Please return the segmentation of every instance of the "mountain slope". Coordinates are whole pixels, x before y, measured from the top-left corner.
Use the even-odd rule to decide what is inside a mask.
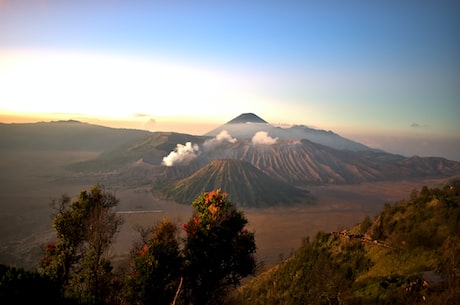
[[[304,139],[299,139],[299,135],[309,130],[307,127],[292,127],[290,131],[297,130],[292,139],[276,138],[276,132],[286,132],[286,130],[272,126],[253,114],[243,114],[223,126],[240,128],[246,135],[258,131],[265,126],[274,132],[267,135],[272,140],[271,144],[254,144],[250,138],[237,140],[230,135],[226,137],[196,136],[171,132],[151,132],[136,130],[110,128],[73,121],[27,124],[0,124],[0,151],[29,151],[42,150],[57,152],[65,150],[72,151],[89,151],[102,152],[99,156],[93,159],[71,164],[67,168],[77,171],[106,172],[125,177],[135,175],[140,181],[144,176],[146,181],[167,181],[185,177],[214,160],[227,159],[246,161],[273,179],[302,187],[312,184],[333,183],[356,183],[374,181],[395,180],[416,177],[446,177],[460,173],[460,163],[436,157],[406,157],[373,150],[352,150],[336,149]],[[174,162],[169,170],[161,169],[163,159],[173,153],[177,153],[178,144],[183,145],[189,142],[198,149],[192,152],[190,162]],[[139,161],[159,168],[131,166]]]
[[[244,113],[238,116],[226,123],[227,124],[239,124],[244,123],[242,124],[249,123],[261,123],[268,124],[268,122],[267,122],[258,116],[252,113]]]
[[[7,151],[29,150],[27,151],[44,150],[49,151],[53,150],[82,151],[102,151],[114,148],[129,142],[136,141],[149,133],[148,131],[129,129],[117,129],[79,122],[80,121],[56,121],[54,122],[47,122],[16,124],[6,124],[0,123],[0,150]]]
[[[377,151],[374,149],[372,149],[362,144],[352,140],[343,137],[329,130],[329,131],[315,129],[302,125],[295,125],[285,129],[290,137],[293,138],[306,139],[312,142],[327,146],[336,149],[340,150],[363,151]]]
[[[226,160],[214,160],[187,178],[168,184],[163,190],[166,197],[182,203],[189,204],[202,192],[214,190],[219,188],[223,191],[229,193],[229,199],[239,206],[255,207],[304,202],[310,202],[311,198],[307,192],[296,188],[268,176],[247,162],[242,161],[225,159]]]
[[[124,171],[123,167],[141,160],[145,163],[156,166],[162,166],[163,158],[175,150],[178,144],[184,144],[188,142],[198,145],[199,150],[194,153],[194,160],[185,164],[173,164],[174,171],[168,171],[168,175],[159,175],[167,180],[177,178],[181,178],[215,160],[228,159],[246,161],[267,175],[282,182],[302,187],[306,185],[327,183],[342,184],[404,179],[416,177],[428,177],[451,176],[460,172],[460,163],[440,158],[432,157],[428,158],[414,157],[409,158],[398,155],[375,151],[361,151],[337,150],[305,140],[286,140],[282,139],[271,145],[253,144],[250,140],[228,141],[218,142],[208,137],[162,132],[155,132],[143,137],[137,140],[107,151],[94,159],[72,164],[69,168],[80,171],[105,171],[117,169],[121,176]],[[134,173],[135,168],[129,168],[130,172]],[[155,170],[158,174],[165,171]]]
[[[362,144],[340,136],[331,131],[319,130],[300,125],[295,125],[288,128],[283,128],[272,125],[256,115],[252,113],[245,113],[238,116],[226,123],[206,133],[205,136],[215,136],[225,130],[232,136],[241,140],[250,139],[258,132],[263,131],[268,133],[268,135],[274,138],[285,139],[306,139],[312,142],[330,147],[336,149],[342,150],[363,151],[375,150]]]
[[[291,184],[298,185],[330,183],[356,183],[373,181],[392,180],[414,177],[443,175],[449,176],[460,172],[460,163],[440,158],[422,158],[418,157],[408,158],[399,155],[395,155],[382,152],[359,152],[335,150],[329,147],[313,143],[307,140],[279,140],[276,144],[268,145],[255,145],[248,141],[239,141],[235,143],[225,143],[211,151],[204,151],[195,161],[205,164],[213,160],[227,158],[227,159],[242,160],[248,162],[271,177]]]
[[[438,188],[431,189],[424,187],[419,191],[414,191],[410,199],[386,206],[372,221],[368,218],[353,228],[342,232],[318,233],[314,239],[304,239],[301,247],[294,252],[292,256],[281,263],[251,280],[235,292],[233,304],[265,304],[418,304],[457,304],[460,299],[460,275],[458,268],[460,261],[460,180],[453,180]]]
[[[175,148],[178,143],[195,142],[201,143],[208,137],[196,136],[171,132],[150,132],[137,140],[137,141],[125,143],[125,144],[106,151],[94,159],[71,164],[68,169],[83,171],[108,170],[116,169],[131,163],[141,160],[146,163],[154,165],[160,165],[164,157]]]

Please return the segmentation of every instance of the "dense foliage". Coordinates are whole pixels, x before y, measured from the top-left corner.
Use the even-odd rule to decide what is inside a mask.
[[[232,203],[227,199],[227,194],[219,190],[205,193],[198,197],[192,204],[196,211],[192,219],[183,226],[187,235],[184,246],[185,270],[185,297],[195,304],[221,304],[223,298],[226,294],[228,288],[239,285],[242,278],[255,272],[256,265],[254,255],[256,249],[255,245],[254,234],[245,229],[247,221],[242,212],[236,209]]]
[[[194,216],[182,226],[186,237],[178,239],[178,228],[167,219],[153,227],[150,234],[144,234],[147,238],[137,246],[133,252],[133,269],[127,285],[127,299],[131,302],[138,304],[170,304],[174,302],[178,304],[221,304],[229,288],[239,285],[242,278],[255,272],[256,263],[254,256],[256,248],[253,234],[245,229],[247,221],[242,212],[236,209],[234,205],[227,199],[227,194],[219,190],[203,193],[191,204],[195,209]]]
[[[256,271],[254,233],[245,230],[247,221],[242,212],[236,209],[221,190],[203,193],[192,204],[196,212],[183,226],[183,230],[167,219],[141,232],[141,239],[133,248],[129,268],[122,272],[115,272],[106,252],[121,221],[112,210],[119,201],[97,184],[88,192],[84,190],[73,204],[66,196],[59,202],[53,224],[57,234],[56,242],[47,246],[38,272],[0,265],[0,299],[2,304],[43,302],[49,304],[235,304],[460,304],[460,179],[437,188],[423,187],[420,191],[414,190],[409,198],[393,204],[386,204],[382,212],[373,219],[367,217],[355,227],[341,232],[319,233],[312,239],[305,238],[301,247],[279,265],[247,282],[236,291],[230,288],[238,286],[244,277]]]
[[[442,247],[443,243],[447,242],[447,237],[454,238],[458,238],[460,234],[459,226],[460,216],[460,182],[456,181],[441,188],[435,188],[431,189],[425,186],[419,191],[413,190],[409,200],[403,200],[399,204],[391,205],[386,205],[384,211],[379,215],[376,218],[370,232],[374,239],[379,239],[386,240],[395,246],[411,250],[419,248],[434,249]]]
[[[70,203],[70,197],[63,196],[62,200],[56,206],[57,212],[54,217],[53,226],[56,232],[56,242],[50,242],[45,250],[45,255],[39,263],[42,273],[55,281],[61,288],[62,297],[84,303],[97,304],[107,303],[111,298],[111,288],[113,278],[112,271],[113,267],[108,257],[108,250],[118,229],[122,222],[121,217],[114,212],[113,208],[117,206],[119,201],[114,195],[106,191],[99,185],[95,185],[88,191],[81,191],[76,202]]]
[[[115,273],[108,255],[108,249],[122,222],[121,218],[112,209],[118,205],[118,199],[99,185],[95,185],[89,191],[82,191],[75,202],[71,203],[69,197],[63,196],[59,202],[55,202],[56,213],[53,220],[53,226],[56,231],[56,242],[50,242],[44,250],[44,257],[39,261],[40,272],[17,271],[13,268],[6,267],[2,272],[0,291],[2,300],[20,300],[22,291],[35,291],[27,285],[34,282],[39,285],[48,284],[48,291],[53,288],[46,303],[70,304],[220,304],[230,288],[239,285],[242,278],[255,272],[255,245],[254,234],[245,229],[247,221],[243,214],[228,200],[227,195],[219,190],[203,193],[191,205],[196,209],[193,217],[183,225],[182,237],[177,226],[167,219],[149,228],[141,230],[141,239],[133,248],[128,271]]]
[[[180,245],[178,239],[178,227],[165,218],[162,222],[154,226],[150,231],[146,230],[143,235],[143,241],[138,244],[134,249],[132,253],[132,270],[127,279],[127,284],[126,299],[135,304],[170,304],[174,298],[176,293],[181,287],[182,266],[184,262],[180,252]]]
[[[240,304],[342,304],[349,296],[350,288],[358,275],[369,268],[371,262],[366,258],[363,245],[352,242],[343,243],[326,233],[318,233],[314,240],[304,239],[302,247],[283,263],[248,283],[233,299],[231,303]]]
[[[330,234],[320,233],[312,240],[306,239],[301,247],[289,258],[279,265],[259,276],[234,293],[228,303],[233,304],[427,304],[460,304],[460,181],[456,180],[438,188],[423,187],[420,191],[413,190],[410,198],[391,205],[387,204],[382,212],[372,221],[367,217],[358,225],[350,230]]]

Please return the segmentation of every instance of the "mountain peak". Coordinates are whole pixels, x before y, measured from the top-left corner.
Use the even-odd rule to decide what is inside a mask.
[[[258,116],[252,113],[244,113],[238,116],[226,123],[227,124],[232,124],[251,123],[264,123],[268,124],[268,122],[267,122]]]
[[[272,125],[253,113],[243,113],[230,121],[206,133],[205,136],[215,137],[225,130],[229,134],[233,137],[240,140],[247,139],[251,140],[254,137],[256,133],[263,131],[273,138],[286,139],[306,139],[312,142],[330,147],[339,150],[368,151],[372,149],[364,145],[342,137],[334,132],[314,129],[301,125],[297,125],[287,128],[283,128]]]

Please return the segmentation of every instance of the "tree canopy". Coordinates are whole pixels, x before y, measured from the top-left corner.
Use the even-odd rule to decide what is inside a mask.
[[[108,300],[110,295],[110,284],[112,265],[108,257],[108,249],[122,222],[122,218],[112,210],[120,203],[113,194],[104,190],[103,186],[96,184],[88,191],[81,191],[77,200],[71,203],[69,196],[63,196],[60,202],[55,202],[57,211],[54,217],[53,226],[56,232],[56,242],[50,242],[45,250],[45,255],[39,263],[42,272],[56,281],[61,288],[63,297],[87,300],[90,303],[101,304]]]
[[[196,211],[190,220],[183,225],[185,237],[179,239],[178,228],[167,219],[156,225],[151,231],[149,238],[137,246],[133,253],[134,266],[128,291],[129,299],[142,304],[147,304],[154,301],[159,304],[169,304],[175,300],[179,300],[183,304],[221,304],[229,288],[239,285],[242,278],[255,272],[256,261],[254,255],[256,250],[254,234],[245,228],[247,221],[242,212],[237,209],[228,199],[226,193],[217,190],[201,194],[192,204]]]
[[[195,215],[183,226],[187,235],[185,241],[184,250],[186,283],[186,296],[194,304],[219,304],[226,293],[227,288],[239,285],[242,278],[254,273],[256,265],[254,254],[256,250],[254,234],[246,229],[247,220],[241,211],[237,210],[233,204],[227,199],[227,194],[219,190],[203,193],[191,204],[195,209]]]

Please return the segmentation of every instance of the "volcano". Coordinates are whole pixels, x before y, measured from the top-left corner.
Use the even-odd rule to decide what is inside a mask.
[[[271,177],[255,167],[248,162],[239,160],[225,159],[212,161],[187,178],[170,183],[163,188],[163,192],[168,199],[172,199],[180,203],[189,204],[199,195],[203,192],[219,189],[229,194],[229,199],[239,206],[254,207],[263,207],[291,203],[312,203],[312,198],[307,191],[295,187]]]
[[[252,113],[244,113],[238,116],[226,123],[227,124],[238,124],[255,123],[259,123],[268,124],[268,122],[267,122],[258,116]]]
[[[308,127],[304,125],[295,125],[285,128],[278,127],[269,123],[255,114],[251,113],[243,113],[226,123],[206,133],[205,136],[215,137],[223,131],[227,132],[232,136],[240,140],[250,139],[257,133],[262,131],[267,133],[270,137],[282,139],[305,139],[315,143],[327,146],[339,150],[362,151],[374,151],[376,150],[362,144],[343,137],[331,131],[320,130]]]
[[[330,131],[318,130],[303,126],[284,128],[274,126],[253,113],[244,113],[204,136],[167,132],[152,132],[116,129],[77,122],[69,122],[11,125],[0,125],[0,138],[5,145],[0,149],[5,151],[66,150],[78,149],[82,151],[98,151],[97,157],[68,164],[66,169],[93,177],[97,176],[105,181],[123,185],[165,185],[164,194],[170,198],[182,202],[191,199],[196,192],[219,188],[228,193],[234,201],[243,206],[265,206],[308,201],[308,196],[302,197],[302,192],[311,185],[334,184],[348,184],[429,177],[450,177],[460,174],[460,162],[453,161],[438,157],[408,157],[372,149],[342,137]],[[185,159],[181,157],[182,149],[187,143],[194,148]],[[172,154],[176,157],[167,167],[162,161]],[[272,141],[254,141],[256,133]]]

